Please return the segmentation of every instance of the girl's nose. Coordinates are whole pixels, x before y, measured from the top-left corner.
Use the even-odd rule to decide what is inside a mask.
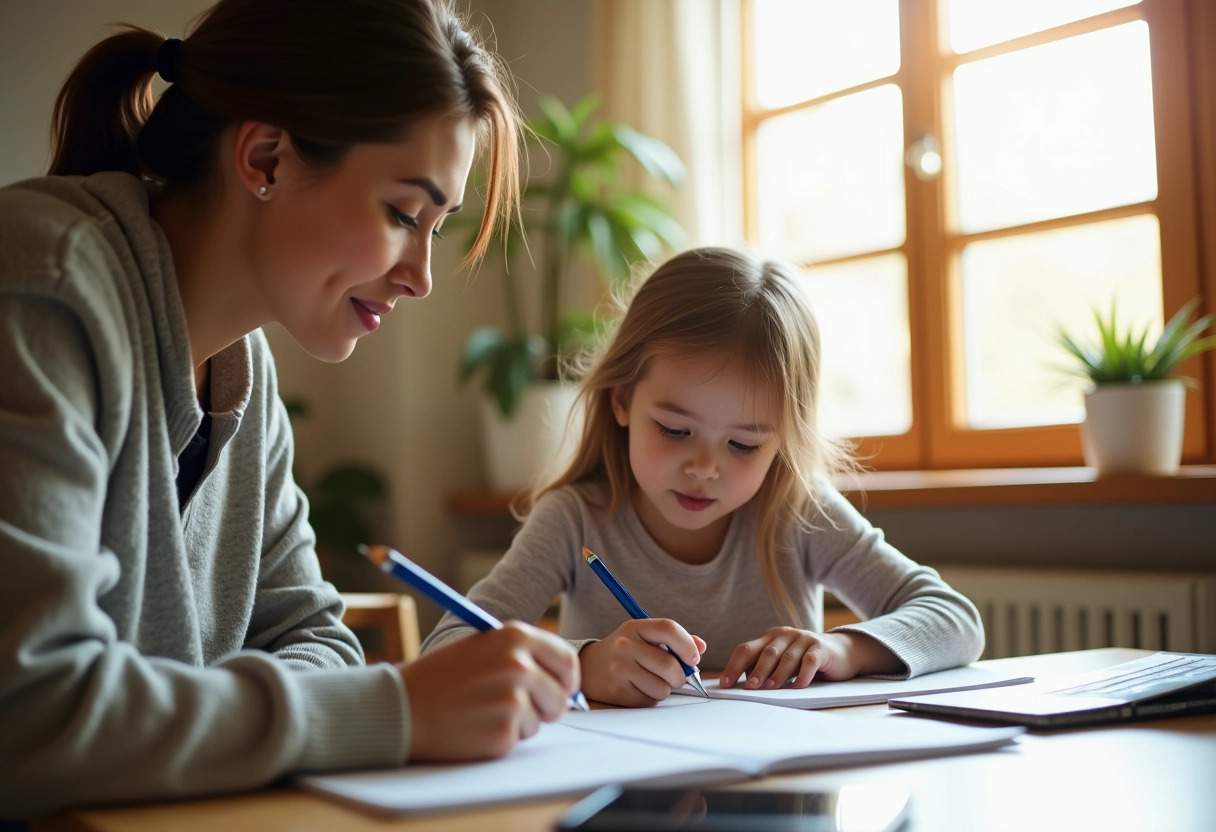
[[[712,453],[705,449],[695,453],[686,463],[684,469],[685,473],[698,479],[716,479],[718,475],[718,465]]]

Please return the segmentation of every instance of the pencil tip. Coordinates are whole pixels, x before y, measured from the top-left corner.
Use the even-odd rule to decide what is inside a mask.
[[[379,545],[368,546],[359,544],[358,551],[378,566],[382,565],[388,558],[389,549],[385,546]]]
[[[585,560],[589,561],[596,556],[586,547],[582,547],[582,554]]]

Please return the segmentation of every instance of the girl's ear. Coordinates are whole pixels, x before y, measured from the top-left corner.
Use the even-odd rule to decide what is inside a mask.
[[[238,126],[234,146],[234,162],[235,172],[241,186],[260,199],[267,199],[276,181],[276,176],[287,155],[292,152],[290,140],[284,130],[261,122],[247,121]]]
[[[619,426],[623,427],[627,427],[629,423],[629,397],[621,387],[617,386],[612,388],[610,398],[613,411],[616,420]]]

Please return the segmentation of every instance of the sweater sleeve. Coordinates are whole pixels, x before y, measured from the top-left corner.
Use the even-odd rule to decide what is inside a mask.
[[[295,673],[286,663],[259,651],[240,651],[207,668],[143,654],[120,636],[115,622],[102,606],[111,592],[121,592],[119,558],[100,540],[108,474],[123,437],[98,433],[97,424],[122,425],[131,398],[104,386],[96,368],[107,366],[106,379],[129,374],[131,358],[122,338],[108,340],[54,295],[55,274],[26,275],[25,285],[47,286],[45,292],[9,291],[0,280],[0,558],[5,573],[0,585],[0,817],[26,817],[72,805],[208,794],[260,787],[292,771],[401,764],[408,737],[406,696],[399,674],[389,666]],[[98,262],[92,268],[114,268],[114,263]],[[12,266],[0,259],[0,272]]]
[[[344,610],[341,597],[332,585],[322,580],[316,555],[314,533],[308,521],[308,501],[294,481],[292,470],[294,450],[292,433],[286,409],[278,395],[277,378],[271,353],[261,332],[251,335],[255,395],[259,396],[266,440],[265,491],[264,543],[247,647],[267,650],[297,669],[339,667],[364,663],[363,651],[353,633],[340,621]],[[231,511],[240,511],[242,506],[232,506]]]
[[[530,623],[539,621],[555,597],[568,589],[573,578],[574,558],[580,556],[582,536],[579,532],[579,511],[574,493],[568,489],[546,494],[532,510],[506,553],[489,574],[470,589],[467,597],[500,620],[518,620]],[[454,615],[446,613],[422,644],[423,652],[470,634],[474,630]],[[570,642],[578,650],[586,641]]]
[[[864,633],[876,639],[897,656],[907,669],[899,678],[909,678],[970,663],[979,658],[984,646],[983,626],[977,610],[969,600],[946,584],[933,569],[916,563],[885,541],[882,531],[874,527],[836,490],[825,487],[826,516],[817,518],[818,531],[807,536],[811,575],[861,617],[861,623],[834,628],[832,632],[849,631]]]

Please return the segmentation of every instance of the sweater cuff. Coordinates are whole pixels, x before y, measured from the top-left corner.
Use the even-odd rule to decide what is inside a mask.
[[[349,668],[334,672],[318,671],[297,674],[296,682],[302,694],[307,735],[297,767],[300,771],[328,771],[356,768],[401,767],[407,758],[410,739],[409,706],[404,684],[396,668],[388,663],[362,668]]]

